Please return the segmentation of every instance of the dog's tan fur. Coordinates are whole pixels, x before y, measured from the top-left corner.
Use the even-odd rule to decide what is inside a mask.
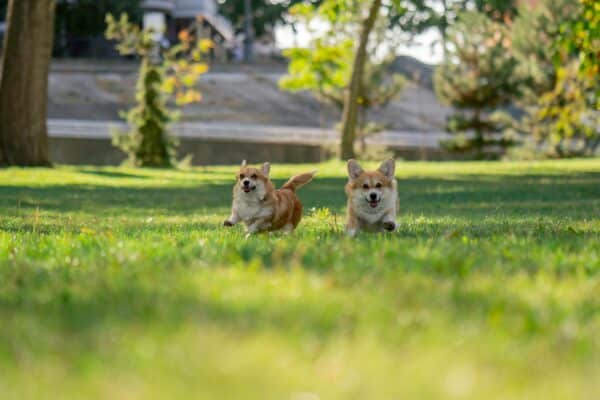
[[[347,206],[347,218],[346,231],[348,235],[354,236],[362,230],[373,232],[392,231],[396,230],[396,217],[398,205],[397,183],[395,177],[395,163],[392,158],[382,163],[376,171],[364,171],[360,165],[354,160],[349,160],[347,165],[349,178],[345,191],[348,199]]]
[[[232,226],[239,222],[244,222],[248,235],[259,232],[281,230],[288,233],[294,230],[300,222],[302,215],[302,205],[295,193],[298,188],[308,183],[313,179],[315,172],[307,173],[294,176],[279,189],[275,189],[269,177],[270,167],[269,163],[264,163],[260,169],[247,166],[244,159],[237,175],[237,181],[233,189],[233,200],[231,216],[224,222],[224,226]],[[244,182],[249,182],[246,187],[244,186]]]

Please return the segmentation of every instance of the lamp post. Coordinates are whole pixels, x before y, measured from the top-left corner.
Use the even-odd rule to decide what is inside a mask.
[[[154,44],[150,61],[155,64],[161,63],[161,47],[164,43],[166,28],[166,21],[167,15],[174,9],[174,1],[170,0],[146,0],[141,3],[141,7],[143,11],[143,25],[144,29],[151,29],[153,33],[152,37]]]
[[[253,46],[252,17],[253,17],[251,0],[244,0],[244,11],[245,15],[244,20],[244,58],[245,62],[249,63],[253,63]]]
[[[164,37],[166,30],[166,23],[167,15],[173,12],[175,5],[174,0],[145,0],[140,4],[143,11],[143,27],[152,29],[154,33],[154,40],[158,42]]]

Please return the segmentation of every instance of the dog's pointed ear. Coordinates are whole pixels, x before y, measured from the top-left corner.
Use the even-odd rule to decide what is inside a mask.
[[[261,170],[262,174],[266,177],[269,177],[270,169],[270,164],[267,162],[265,162],[262,166]]]
[[[246,167],[247,163],[248,162],[244,159],[241,164],[240,167],[241,168],[242,168]]]
[[[348,160],[347,165],[348,174],[351,179],[357,179],[363,172],[363,170],[356,160],[352,159]]]
[[[385,175],[388,179],[393,179],[395,175],[395,160],[393,159],[389,159],[385,161],[379,166],[378,171]]]

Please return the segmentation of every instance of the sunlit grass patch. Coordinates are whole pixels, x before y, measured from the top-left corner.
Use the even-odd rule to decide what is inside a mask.
[[[588,398],[599,391],[600,327],[600,162],[592,160],[526,163],[397,163],[401,206],[398,233],[360,236],[354,240],[343,236],[345,167],[337,161],[318,165],[276,165],[271,169],[278,184],[294,173],[319,169],[316,180],[298,192],[305,205],[305,218],[293,235],[261,235],[245,240],[242,227],[221,228],[229,210],[235,167],[210,167],[176,171],[87,167],[0,170],[0,392],[3,398],[230,398],[234,399],[543,398]]]

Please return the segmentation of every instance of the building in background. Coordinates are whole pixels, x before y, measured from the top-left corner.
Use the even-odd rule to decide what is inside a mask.
[[[215,44],[210,57],[219,61],[225,61],[230,58],[235,42],[234,33],[230,23],[217,13],[217,5],[215,0],[145,0],[140,4],[143,11],[143,23],[145,27],[152,27],[159,31],[164,32],[164,38],[172,43],[176,41],[180,31],[193,28],[201,38],[210,38]]]
[[[71,58],[116,58],[120,57],[114,48],[114,44],[103,37],[106,28],[105,19],[106,14],[111,13],[117,16],[126,12],[132,22],[164,27],[164,36],[171,43],[177,42],[178,31],[194,27],[201,37],[210,38],[215,44],[211,57],[219,61],[226,61],[228,53],[232,53],[235,45],[234,33],[230,22],[219,14],[216,0],[105,0],[101,1],[91,0],[56,0],[55,32],[53,56]],[[4,33],[4,22],[7,0],[0,0],[0,40]],[[0,52],[2,46],[0,41]]]

